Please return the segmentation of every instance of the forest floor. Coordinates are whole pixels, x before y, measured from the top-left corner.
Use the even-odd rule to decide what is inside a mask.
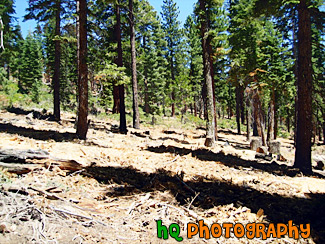
[[[218,132],[219,140],[214,148],[210,149],[204,147],[205,130],[199,129],[163,128],[159,126],[147,126],[139,131],[129,129],[128,135],[122,135],[114,132],[118,122],[111,120],[100,120],[92,117],[87,141],[82,141],[75,138],[74,119],[72,114],[64,113],[60,123],[53,122],[44,117],[22,110],[17,109],[10,112],[3,109],[0,113],[0,150],[16,152],[21,155],[40,153],[41,157],[9,157],[2,166],[8,165],[14,161],[13,168],[0,170],[0,243],[178,243],[172,236],[165,240],[157,238],[157,220],[162,220],[162,224],[168,227],[172,223],[178,223],[183,243],[325,243],[325,183],[324,170],[314,170],[314,175],[306,176],[293,169],[294,148],[291,140],[281,139],[281,154],[288,161],[254,159],[256,152],[251,150],[244,134],[238,135],[230,130]],[[272,236],[265,240],[260,239],[237,238],[232,234],[228,239],[223,235],[219,238],[201,239],[196,234],[191,240],[186,237],[188,222],[196,223],[201,219],[209,226],[214,223],[243,223],[282,223],[287,224],[291,219],[295,225],[311,224],[311,236],[306,239],[300,238],[296,240],[286,235],[281,240]],[[313,151],[313,155],[324,160],[325,146],[318,145]],[[166,118],[172,126],[173,118]]]

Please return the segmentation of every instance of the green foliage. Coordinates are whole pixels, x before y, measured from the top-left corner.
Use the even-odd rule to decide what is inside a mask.
[[[118,86],[123,84],[125,85],[129,85],[131,81],[130,77],[125,73],[126,68],[124,67],[119,67],[115,64],[111,64],[107,63],[104,68],[95,75],[95,79],[100,85],[100,90],[99,94],[100,100],[100,104],[105,107],[109,104],[110,104],[112,100],[112,96],[113,86],[114,84]]]

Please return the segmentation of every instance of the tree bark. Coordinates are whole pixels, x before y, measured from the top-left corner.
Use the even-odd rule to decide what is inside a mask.
[[[300,0],[298,7],[298,25],[299,29],[298,34],[298,74],[297,87],[298,91],[297,95],[298,99],[297,108],[297,126],[296,147],[294,167],[299,168],[303,172],[308,173],[312,173],[311,162],[311,147],[312,125],[312,73],[311,52],[312,48],[311,43],[311,22],[310,11],[306,3],[306,0]]]
[[[204,73],[207,95],[206,99],[207,103],[207,116],[206,120],[207,126],[207,131],[205,143],[205,146],[210,147],[214,146],[215,140],[215,113],[214,108],[213,91],[213,87],[211,73],[211,67],[208,47],[207,38],[206,36],[208,32],[207,17],[206,12],[206,4],[205,0],[199,0],[201,15],[200,13],[201,31],[202,45],[203,55],[203,59]]]
[[[60,27],[61,19],[61,0],[56,0],[56,14],[55,35],[55,56],[54,67],[53,82],[53,86],[54,106],[54,117],[56,121],[60,121],[60,67],[61,61],[60,63],[61,55],[61,44],[59,38],[61,35]]]
[[[139,106],[138,108],[138,94],[137,73],[137,64],[136,59],[135,38],[134,18],[133,9],[133,0],[129,0],[129,11],[130,31],[130,35],[131,55],[132,75],[133,105],[133,128],[138,129],[140,129]]]
[[[78,40],[78,80],[79,102],[78,111],[77,132],[77,136],[81,139],[86,139],[88,128],[87,118],[88,114],[88,78],[87,55],[87,0],[78,0],[77,2],[78,22],[79,20],[78,28],[79,26],[78,33],[79,31]]]

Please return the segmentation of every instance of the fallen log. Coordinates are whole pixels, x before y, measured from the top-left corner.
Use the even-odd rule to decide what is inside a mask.
[[[58,166],[61,170],[78,171],[82,169],[82,165],[74,160],[70,160],[62,159],[51,157],[47,151],[39,149],[34,150],[34,149],[23,150],[9,149],[0,149],[0,167],[6,169],[8,172],[17,174],[19,175],[28,173],[35,169],[45,166],[47,169],[54,166]],[[41,160],[41,162],[32,162],[35,160]]]

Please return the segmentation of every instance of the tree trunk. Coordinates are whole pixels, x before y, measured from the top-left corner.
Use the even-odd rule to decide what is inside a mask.
[[[144,65],[144,90],[145,88],[144,95],[145,109],[145,113],[148,114],[150,113],[149,98],[148,90],[147,73],[148,73],[147,70],[147,65]],[[143,36],[143,43],[144,51],[146,52],[147,47],[146,46],[146,38],[147,37]]]
[[[114,28],[115,36],[115,40],[117,44],[117,57],[115,61],[115,62],[118,67],[122,67],[123,65],[122,58],[122,54],[118,53],[121,52],[122,52],[121,41],[121,26],[120,15],[120,11],[119,0],[116,5],[115,3],[115,9],[116,23]],[[121,101],[120,100],[120,89],[118,85],[114,82],[113,83],[113,108],[112,112],[115,114],[120,112]]]
[[[260,99],[258,90],[255,90],[253,96],[254,115],[254,118],[256,125],[258,133],[258,135],[262,138],[262,142],[263,146],[266,146],[266,140],[264,130],[264,122],[261,102]]]
[[[77,132],[77,136],[81,139],[86,139],[88,128],[87,118],[88,114],[88,79],[87,54],[87,0],[78,0],[77,2],[78,22],[79,20],[78,28],[79,26],[78,33],[79,31],[78,40],[78,82],[79,100],[78,113]]]
[[[240,136],[241,132],[241,125],[240,121],[241,117],[240,112],[241,114],[240,107],[240,88],[238,83],[237,82],[236,87],[236,115],[237,128],[237,132]]]
[[[171,108],[172,106],[172,111],[171,116],[174,117],[175,115],[175,93],[174,89],[175,77],[175,73],[174,60],[174,56],[172,52],[171,57],[171,72],[172,88],[171,97],[172,103]]]
[[[275,139],[274,136],[274,124],[275,118],[274,120],[275,115],[275,111],[274,113],[275,107],[275,91],[273,87],[271,93],[271,98],[269,108],[268,128],[267,135],[267,142],[273,141]]]
[[[312,73],[311,52],[312,48],[311,43],[311,19],[309,9],[306,3],[306,0],[300,0],[298,7],[298,16],[299,20],[298,25],[299,29],[298,34],[298,78],[297,82],[298,96],[298,101],[297,106],[298,110],[297,119],[297,128],[296,147],[294,167],[299,168],[303,172],[308,173],[312,173],[311,162],[311,145],[312,123]]]
[[[132,75],[133,105],[133,128],[138,129],[140,129],[140,120],[139,116],[138,99],[138,94],[137,73],[136,53],[135,44],[135,30],[134,25],[133,4],[133,0],[129,0],[129,11],[130,31],[130,35],[131,55]]]
[[[215,87],[214,72],[213,61],[212,57],[213,53],[211,43],[211,38],[209,35],[207,38],[207,42],[209,57],[210,69],[212,84],[213,98],[214,116],[215,136],[215,140],[218,140],[217,129],[217,123],[216,108],[216,104]],[[209,11],[206,12],[208,12],[207,15],[208,28],[210,28],[210,22]]]
[[[206,11],[206,4],[205,0],[199,0],[201,13],[200,15],[201,27],[202,48],[203,52],[203,59],[204,73],[207,95],[206,99],[207,103],[207,117],[206,121],[207,125],[207,131],[205,143],[205,146],[210,147],[214,146],[215,140],[215,116],[213,96],[213,87],[211,73],[211,67],[206,35],[208,33],[208,29]]]
[[[118,56],[116,62],[117,66],[119,67],[123,67],[123,56],[122,45],[121,30],[120,9],[120,1],[118,0],[116,6],[116,17],[117,21],[116,26],[116,32],[117,48],[117,52]],[[125,134],[127,134],[126,116],[125,107],[125,94],[124,85],[118,85],[118,94],[119,94],[118,98],[119,102],[120,122],[120,133]]]
[[[53,86],[54,106],[54,117],[56,121],[60,121],[60,70],[61,46],[59,38],[57,38],[61,36],[60,26],[61,20],[61,0],[56,0],[56,13],[55,34],[56,37],[55,42],[55,54],[53,82]]]
[[[247,127],[247,141],[249,142],[251,139],[251,115],[252,117],[251,112],[251,108],[247,106],[246,117],[247,125],[246,129]]]

